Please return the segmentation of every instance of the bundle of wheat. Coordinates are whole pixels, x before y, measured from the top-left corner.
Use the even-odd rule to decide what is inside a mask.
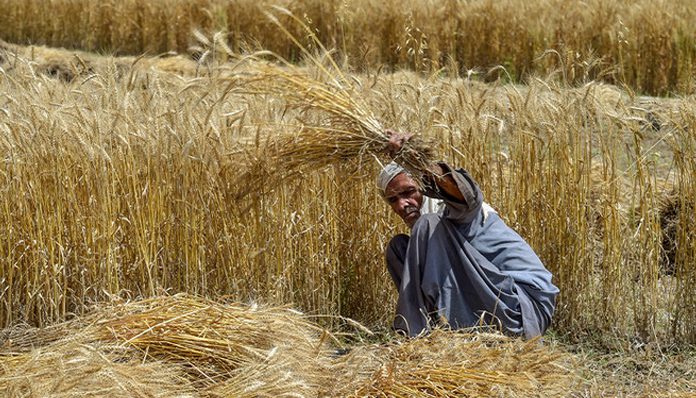
[[[72,82],[79,78],[82,82],[98,76],[109,76],[115,69],[117,73],[115,77],[119,80],[128,76],[132,81],[134,72],[153,72],[163,75],[169,74],[183,76],[204,75],[208,72],[212,72],[212,69],[201,69],[199,64],[183,55],[171,54],[164,54],[160,56],[149,56],[105,57],[86,52],[41,46],[24,46],[7,43],[0,40],[0,65],[12,60],[11,67],[5,67],[9,70],[14,70],[14,74],[20,74],[27,73],[16,69],[18,65],[24,64],[31,67],[32,72],[66,83]]]
[[[253,154],[248,171],[240,176],[238,185],[246,188],[242,195],[248,193],[249,188],[255,189],[276,179],[284,180],[329,166],[354,161],[359,165],[384,156],[390,137],[386,129],[360,97],[358,83],[343,76],[338,67],[324,67],[322,59],[310,58],[316,72],[313,76],[310,70],[287,64],[282,66],[255,60],[247,72],[231,77],[230,87],[239,93],[268,96],[284,100],[285,108],[299,111],[301,117],[291,122],[281,120],[269,121],[268,129],[274,133],[267,135],[258,153]],[[435,155],[433,144],[417,134],[405,143],[395,159],[415,176],[421,175],[431,163]]]
[[[116,341],[121,345],[138,349],[148,357],[183,364],[197,384],[210,385],[236,377],[248,377],[240,369],[253,369],[270,364],[277,372],[294,373],[308,389],[317,388],[324,376],[322,358],[326,358],[328,333],[305,319],[301,313],[284,307],[247,306],[236,303],[226,304],[186,295],[177,295],[169,297],[157,297],[141,301],[116,305],[93,316],[93,322],[89,333],[99,341]],[[103,318],[106,313],[114,315]]]
[[[80,320],[53,326],[50,333],[39,333],[30,329],[23,338],[17,330],[6,335],[14,337],[0,353],[0,390],[12,396],[43,396],[41,392],[53,387],[65,392],[91,394],[87,387],[108,391],[113,387],[115,394],[139,396],[176,396],[171,392],[184,393],[189,387],[213,396],[279,396],[290,393],[305,396],[315,396],[330,383],[328,371],[330,334],[307,320],[300,312],[284,307],[248,306],[235,303],[221,303],[185,295],[178,295],[102,306]],[[164,388],[164,395],[149,395],[135,391],[150,379],[152,388],[167,384],[157,373],[164,365],[173,367],[169,374],[174,389]],[[56,363],[67,364],[57,373],[53,372]],[[47,379],[39,385],[34,382],[34,377]],[[27,352],[24,348],[29,346],[39,347]],[[111,374],[113,386],[107,386]],[[71,372],[70,377],[63,377],[65,372]],[[53,373],[57,378],[46,377]]]
[[[29,353],[0,355],[0,395],[7,397],[127,397],[193,397],[195,392],[190,382],[186,379],[182,367],[173,363],[163,363],[154,361],[142,362],[134,350],[121,348],[105,344],[85,344],[68,339],[37,349]]]
[[[470,397],[493,396],[519,397],[542,396],[562,396],[578,378],[570,369],[573,364],[572,357],[537,340],[525,341],[491,333],[459,332],[437,330],[428,336],[382,347],[364,348],[354,352],[343,362],[353,381],[346,384],[347,389],[355,389],[349,395],[355,397]],[[381,362],[376,371],[366,377],[365,358],[372,358],[372,362]]]
[[[307,362],[305,367],[297,367],[289,369],[282,354],[278,356],[273,350],[265,360],[239,368],[226,380],[206,388],[205,393],[214,398],[225,398],[229,397],[244,398],[302,397],[331,396],[320,392],[327,389],[328,380],[320,385],[311,381],[317,379],[316,368],[312,362]]]
[[[0,330],[0,354],[7,353],[25,353],[35,349],[60,341],[71,335],[75,330],[79,330],[82,327],[77,320],[72,320],[66,322],[50,325],[42,328],[29,326],[25,324],[19,324]]]

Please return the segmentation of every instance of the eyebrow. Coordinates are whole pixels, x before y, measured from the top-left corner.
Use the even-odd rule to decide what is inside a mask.
[[[406,193],[411,193],[417,191],[417,188],[413,187],[409,187],[400,191],[393,193],[389,195],[385,195],[385,198],[388,199],[393,197],[397,197],[402,195]]]

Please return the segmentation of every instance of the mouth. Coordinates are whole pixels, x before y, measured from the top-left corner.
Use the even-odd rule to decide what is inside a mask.
[[[403,218],[405,219],[409,219],[418,218],[420,215],[420,213],[418,209],[414,207],[412,208],[407,208],[406,210]]]

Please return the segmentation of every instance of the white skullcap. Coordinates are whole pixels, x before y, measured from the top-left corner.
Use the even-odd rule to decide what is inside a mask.
[[[388,164],[384,166],[382,170],[378,176],[376,180],[376,184],[379,190],[381,195],[384,196],[387,186],[396,176],[402,173],[406,172],[406,170],[396,162],[393,161]]]

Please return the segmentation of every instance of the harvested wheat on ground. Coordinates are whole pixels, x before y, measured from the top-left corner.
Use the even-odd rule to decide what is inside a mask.
[[[43,335],[32,330],[14,332],[13,339],[6,340],[0,355],[0,392],[9,397],[127,396],[212,396],[216,397],[289,396],[398,396],[405,393],[416,397],[434,390],[440,396],[462,396],[453,385],[458,385],[470,392],[501,391],[527,396],[532,393],[551,392],[577,379],[569,369],[574,360],[569,354],[536,341],[526,342],[495,334],[474,332],[461,333],[439,330],[426,338],[379,345],[357,345],[345,356],[336,355],[337,341],[331,333],[310,321],[308,316],[288,308],[214,301],[186,295],[156,297],[145,300],[101,305],[83,317],[64,324],[52,326],[52,332]],[[438,374],[448,375],[448,381],[433,378]]]

